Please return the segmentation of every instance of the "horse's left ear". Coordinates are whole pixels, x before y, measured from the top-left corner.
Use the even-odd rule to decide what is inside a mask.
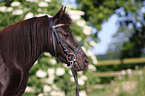
[[[62,6],[58,13],[53,17],[54,22],[58,19],[60,19],[65,12],[66,9],[67,8]]]

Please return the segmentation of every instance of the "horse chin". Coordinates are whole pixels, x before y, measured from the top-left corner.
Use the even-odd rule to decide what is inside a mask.
[[[81,69],[79,68],[73,67],[75,71],[83,71],[87,69],[87,67]]]

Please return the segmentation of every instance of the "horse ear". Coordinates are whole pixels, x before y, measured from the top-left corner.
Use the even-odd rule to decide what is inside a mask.
[[[55,19],[59,18],[57,19],[61,18],[61,17],[64,12],[64,7],[62,6],[58,13],[54,16]]]
[[[65,15],[66,8],[67,7],[64,7],[63,12]]]

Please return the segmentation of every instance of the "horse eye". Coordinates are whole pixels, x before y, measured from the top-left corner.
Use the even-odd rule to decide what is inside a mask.
[[[65,38],[69,37],[69,34],[68,33],[63,35],[65,36],[63,37],[67,37]]]

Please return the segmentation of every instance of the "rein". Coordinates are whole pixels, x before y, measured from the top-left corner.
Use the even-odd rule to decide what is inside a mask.
[[[55,39],[56,39],[58,44],[60,44],[63,50],[66,55],[67,60],[70,64],[68,64],[68,67],[70,65],[71,70],[74,78],[75,79],[76,89],[76,96],[79,96],[79,89],[78,82],[77,73],[74,69],[73,67],[75,62],[77,62],[76,57],[77,59],[77,55],[81,47],[80,44],[77,49],[76,49],[66,42],[60,35],[57,31],[56,28],[69,25],[70,24],[60,24],[54,25],[53,22],[52,18],[49,18],[50,22],[50,28],[52,32],[51,35],[52,33],[52,40],[54,51],[54,52],[55,57],[57,55],[56,52],[56,48]],[[73,53],[69,53],[67,47],[71,49],[73,51],[75,52]]]

